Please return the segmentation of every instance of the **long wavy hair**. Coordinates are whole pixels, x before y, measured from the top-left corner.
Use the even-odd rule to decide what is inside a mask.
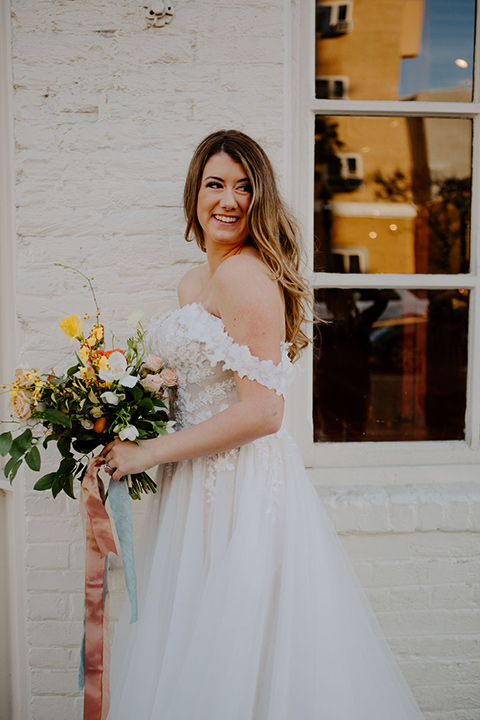
[[[220,130],[206,137],[196,148],[189,167],[184,188],[184,207],[186,222],[185,240],[190,241],[195,239],[199,247],[205,252],[205,239],[197,215],[197,199],[205,165],[211,156],[223,151],[243,167],[252,187],[252,199],[247,213],[250,243],[257,249],[262,260],[269,269],[272,278],[282,286],[285,301],[286,339],[290,345],[288,353],[293,362],[310,341],[303,329],[312,301],[312,295],[307,282],[300,272],[301,248],[297,223],[280,198],[272,165],[263,149],[252,139],[244,133],[234,130]]]

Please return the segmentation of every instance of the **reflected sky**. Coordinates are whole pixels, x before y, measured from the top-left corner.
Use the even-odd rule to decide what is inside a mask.
[[[472,82],[475,18],[475,0],[424,0],[425,10],[422,38],[422,50],[420,56],[413,58],[407,58],[402,61],[399,93],[400,97],[411,96],[424,90],[434,90],[450,88],[472,88]],[[456,58],[466,60],[469,66],[465,69],[458,67],[455,63]]]

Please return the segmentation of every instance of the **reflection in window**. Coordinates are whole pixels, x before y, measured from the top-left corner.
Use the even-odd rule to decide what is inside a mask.
[[[314,291],[316,314],[330,322],[317,325],[314,356],[314,441],[387,441],[464,439],[467,359],[468,290],[380,290],[322,289]]]
[[[398,0],[392,3],[381,0],[366,0],[353,4],[316,0],[316,76],[345,75],[350,78],[349,98],[356,100],[391,100],[402,99],[432,101],[470,101],[472,96],[475,13],[475,0]],[[317,93],[317,97],[326,97]]]
[[[317,77],[316,82],[316,98],[335,99],[346,98],[348,95],[348,77],[328,76],[323,77]]]
[[[349,32],[353,29],[352,16],[352,2],[349,0],[346,2],[332,2],[317,4],[316,9],[316,31],[317,37],[337,37]]]
[[[368,255],[368,268],[360,271],[375,273],[468,273],[470,252],[471,165],[472,124],[470,119],[414,117],[333,117],[317,116],[315,128],[315,254],[314,261],[315,271],[338,272],[335,255],[341,248],[345,252],[352,247],[364,247]],[[355,272],[346,266],[343,271]]]

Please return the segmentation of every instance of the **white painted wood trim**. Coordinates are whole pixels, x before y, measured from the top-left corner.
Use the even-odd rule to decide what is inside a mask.
[[[15,230],[13,128],[10,10],[10,0],[0,0],[0,215],[0,377],[8,379],[12,376],[18,352],[18,329],[16,320],[15,301],[16,235]],[[28,669],[26,628],[25,553],[25,530],[23,474],[19,472],[12,491],[8,482],[2,483],[2,490],[7,490],[7,530],[10,548],[8,577],[11,626],[11,649],[13,720],[30,720],[30,674]],[[5,403],[0,411],[5,418]]]
[[[310,111],[318,114],[336,116],[360,115],[364,116],[409,117],[425,116],[432,117],[474,118],[480,112],[480,104],[472,102],[467,103],[459,102],[394,101],[366,101],[342,99],[337,100],[327,99],[310,100],[306,106]]]

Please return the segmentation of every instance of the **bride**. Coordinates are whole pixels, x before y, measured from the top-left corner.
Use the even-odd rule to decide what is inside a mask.
[[[207,137],[194,152],[185,184],[186,239],[193,235],[208,261],[185,275],[178,288],[180,307],[153,323],[149,336],[149,349],[177,371],[178,389],[171,401],[177,432],[137,444],[116,440],[105,447],[106,467],[114,479],[159,465],[158,490],[149,505],[142,538],[139,574],[139,622],[129,626],[127,607],[122,613],[112,651],[111,720],[419,720],[423,717],[396,663],[334,529],[305,472],[300,452],[282,425],[285,390],[297,374],[294,362],[308,341],[302,329],[310,293],[299,271],[299,242],[295,224],[280,200],[270,160],[256,142],[239,131],[219,131]]]

